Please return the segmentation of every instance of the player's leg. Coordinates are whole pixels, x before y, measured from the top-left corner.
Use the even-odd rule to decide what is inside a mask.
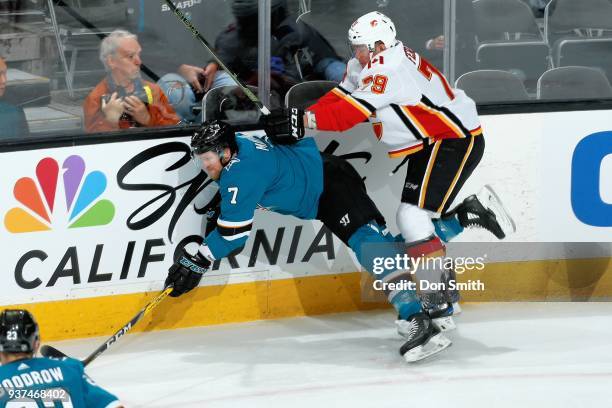
[[[464,228],[477,227],[485,229],[493,234],[499,239],[503,239],[516,231],[516,227],[515,223],[498,196],[490,185],[484,185],[478,194],[470,195],[452,210],[442,215],[440,219],[434,222],[436,226],[436,233],[447,242],[462,232]]]
[[[449,212],[448,208],[465,182],[470,176],[480,161],[484,152],[484,136],[480,135],[467,139],[454,139],[443,141],[447,149],[456,150],[457,158],[463,159],[461,165],[457,166],[457,171],[452,173],[457,177],[454,185],[449,186],[448,195],[443,204],[443,208],[437,210],[442,216],[434,220],[437,235],[446,243],[461,233],[465,228],[474,227],[484,228],[494,234],[498,239],[502,239],[516,230],[514,222],[497,195],[493,190],[491,186],[485,185],[478,194],[471,195]]]
[[[431,212],[409,203],[401,202],[396,215],[398,227],[405,242],[406,247],[405,251],[414,264],[416,281],[419,286],[419,297],[422,303],[422,307],[433,320],[434,325],[442,331],[452,330],[456,327],[452,317],[454,310],[451,300],[459,301],[456,299],[450,299],[445,289],[448,285],[446,279],[446,272],[443,267],[445,251],[444,243],[435,235],[435,229],[431,219]],[[444,283],[444,289],[438,289],[435,285]],[[398,332],[403,335],[402,327],[398,327]]]
[[[402,198],[402,202],[397,211],[397,223],[401,233],[407,243],[429,242],[433,245],[438,239],[432,217],[438,216],[452,201],[467,178],[480,160],[485,146],[478,136],[463,139],[442,140],[430,145],[410,158]],[[459,292],[450,289],[449,282],[455,279],[454,271],[446,269],[446,262],[434,253],[422,253],[425,259],[434,258],[426,264],[430,267],[417,269],[417,277],[423,286],[419,294],[424,308],[430,315],[436,319],[435,323],[442,329],[451,329],[455,327],[451,317],[454,308],[448,306],[459,301]]]
[[[322,154],[324,169],[324,190],[319,201],[319,212],[317,216],[339,239],[352,249],[360,263],[374,278],[385,283],[398,282],[409,279],[409,270],[404,274],[394,270],[374,271],[375,258],[394,258],[398,254],[402,253],[402,245],[388,232],[384,218],[374,203],[367,194],[363,180],[351,165],[345,160],[329,154]],[[392,292],[385,291],[385,295],[401,316],[406,316],[421,310],[420,304],[415,291],[404,290]]]
[[[404,251],[404,245],[387,232],[384,219],[374,203],[368,196],[362,179],[350,164],[344,160],[334,156],[322,154],[324,165],[324,191],[320,198],[318,218],[337,236],[354,251],[360,263],[366,269],[380,282],[385,295],[398,313],[398,328],[407,339],[400,351],[407,361],[416,361],[438,352],[449,346],[451,342],[440,333],[439,329],[431,325],[428,315],[423,312],[416,290],[407,283],[412,280],[411,269],[386,268],[381,271],[374,270],[375,258],[394,258]]]
[[[359,175],[348,162],[336,156],[326,154],[322,154],[324,165],[324,190],[320,198],[318,218],[342,241],[353,250],[360,263],[371,275],[385,283],[406,281],[410,279],[409,271],[386,270],[382,272],[374,270],[374,258],[393,258],[402,251],[402,246],[387,230],[384,218],[374,203],[367,194],[364,183]],[[389,292],[384,293],[402,317],[422,310],[414,289]]]

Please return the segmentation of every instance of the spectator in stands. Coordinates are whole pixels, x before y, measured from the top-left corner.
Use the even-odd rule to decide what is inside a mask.
[[[283,96],[292,85],[306,80],[323,79],[340,82],[343,77],[346,65],[330,44],[316,29],[300,20],[296,23],[296,16],[289,14],[286,0],[271,0],[271,53],[272,89],[277,91]],[[231,7],[236,21],[219,34],[215,42],[215,48],[220,58],[239,78],[252,85],[257,85],[258,51],[257,47],[258,33],[258,4],[257,0],[233,0]],[[208,89],[214,83],[219,67],[217,63],[211,61],[202,72],[206,79],[204,89]]]
[[[85,100],[83,107],[84,112],[85,128],[86,132],[101,132],[136,127],[147,127],[170,126],[180,123],[180,119],[160,87],[153,83],[143,80],[140,73],[141,61],[140,57],[141,49],[137,37],[129,32],[121,30],[115,30],[102,41],[100,48],[100,58],[106,69],[107,75],[92,91]]]
[[[1,100],[5,93],[7,81],[7,73],[8,69],[4,59],[0,56],[0,137],[4,138],[28,136],[29,134],[29,130],[24,111],[20,106],[14,106]]]

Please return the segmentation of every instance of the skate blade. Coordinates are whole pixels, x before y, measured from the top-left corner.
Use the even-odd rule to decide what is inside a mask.
[[[453,311],[454,309],[453,315],[458,315],[462,313],[462,309],[459,303],[460,302],[454,302],[453,305]]]
[[[410,363],[419,361],[429,357],[442,351],[447,348],[452,344],[451,340],[447,338],[439,332],[438,334],[432,337],[428,342],[423,345],[418,346],[406,352],[403,356],[406,362]]]
[[[439,330],[443,332],[451,331],[456,329],[456,325],[452,317],[453,316],[443,316],[445,317],[433,318],[431,321],[434,326]]]
[[[488,209],[494,213],[497,221],[506,237],[516,231],[516,224],[508,212],[503,205],[502,202],[490,185],[485,185],[477,195],[480,202]]]

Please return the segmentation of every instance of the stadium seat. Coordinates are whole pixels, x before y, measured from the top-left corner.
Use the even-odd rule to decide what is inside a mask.
[[[285,106],[298,107],[303,109],[315,103],[319,98],[339,84],[332,81],[316,80],[318,81],[310,81],[297,84],[291,87],[285,96]]]
[[[463,90],[473,99],[478,103],[495,102],[520,101],[527,101],[529,97],[524,85],[520,78],[511,72],[499,70],[479,70],[466,73],[460,76],[456,82],[455,87]]]
[[[549,66],[549,48],[540,31],[530,8],[524,3],[518,0],[478,0],[473,3],[476,18],[477,40],[476,60],[480,69],[510,70],[516,72],[528,85],[535,84],[537,79]]]
[[[608,0],[551,0],[545,9],[544,22],[545,39],[551,47],[561,38],[599,38],[612,36],[612,3]]]
[[[579,1],[557,0],[552,0],[548,5],[545,12],[545,30],[546,38],[552,50],[552,61],[554,67],[581,65],[596,67],[605,71],[609,79],[612,78],[612,3],[607,0],[583,0]]]
[[[202,101],[202,121],[211,120],[256,121],[259,117],[260,113],[259,109],[244,93],[240,87],[236,86],[224,86],[210,89],[205,95]],[[252,91],[257,94],[257,88],[252,86],[247,87]]]
[[[612,98],[612,88],[608,80],[602,71],[596,68],[580,66],[570,66],[551,69],[543,74],[538,81],[537,88],[537,95],[538,99],[554,99],[558,100]]]

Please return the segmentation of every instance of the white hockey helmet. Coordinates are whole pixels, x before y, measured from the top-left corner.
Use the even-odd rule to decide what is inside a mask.
[[[359,45],[366,45],[370,52],[374,52],[376,42],[381,41],[388,49],[396,44],[396,31],[394,23],[385,15],[377,11],[373,11],[358,18],[351,26],[348,31],[348,39],[350,44],[354,46]]]

